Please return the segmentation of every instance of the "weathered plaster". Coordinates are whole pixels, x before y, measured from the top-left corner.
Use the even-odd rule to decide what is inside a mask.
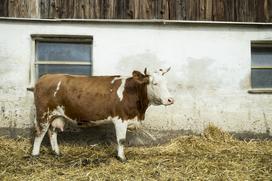
[[[152,107],[148,109],[144,125],[150,129],[171,130],[190,130],[197,133],[201,132],[205,126],[211,122],[227,131],[239,133],[245,132],[264,133],[271,134],[272,124],[272,100],[270,94],[248,94],[247,90],[250,89],[250,67],[251,63],[250,52],[250,40],[271,40],[272,34],[272,28],[268,27],[261,28],[250,25],[239,26],[229,25],[215,25],[211,26],[204,24],[195,25],[191,24],[146,24],[116,23],[112,24],[91,22],[61,22],[63,23],[32,21],[0,21],[0,127],[27,128],[33,126],[33,96],[31,92],[27,92],[26,88],[30,85],[30,65],[32,61],[33,54],[31,34],[56,34],[79,35],[93,35],[93,75],[113,75],[117,74],[128,75],[135,69],[143,71],[145,67],[152,70],[156,67],[172,67],[171,71],[166,75],[169,81],[169,88],[175,99],[175,105],[167,107]]]

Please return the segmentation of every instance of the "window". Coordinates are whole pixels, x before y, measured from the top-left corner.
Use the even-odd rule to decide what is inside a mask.
[[[35,41],[35,75],[36,79],[45,74],[50,73],[59,73],[81,75],[92,75],[92,36],[64,36],[56,35],[58,36],[50,35],[32,35],[32,37]]]
[[[272,43],[264,42],[255,42],[251,44],[251,85],[253,89],[272,89]]]

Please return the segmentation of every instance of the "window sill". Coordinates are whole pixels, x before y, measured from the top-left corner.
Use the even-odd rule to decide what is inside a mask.
[[[264,88],[262,89],[250,89],[249,88],[248,93],[253,94],[272,94],[272,88]]]

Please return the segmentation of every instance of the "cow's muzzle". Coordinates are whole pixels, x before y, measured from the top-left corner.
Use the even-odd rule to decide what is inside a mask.
[[[166,106],[174,104],[174,98],[170,97],[168,98],[167,98],[165,102],[162,104]]]

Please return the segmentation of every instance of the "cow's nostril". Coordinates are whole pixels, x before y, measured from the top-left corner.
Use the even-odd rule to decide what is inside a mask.
[[[171,103],[175,102],[174,101],[173,98],[168,98],[168,102]]]

